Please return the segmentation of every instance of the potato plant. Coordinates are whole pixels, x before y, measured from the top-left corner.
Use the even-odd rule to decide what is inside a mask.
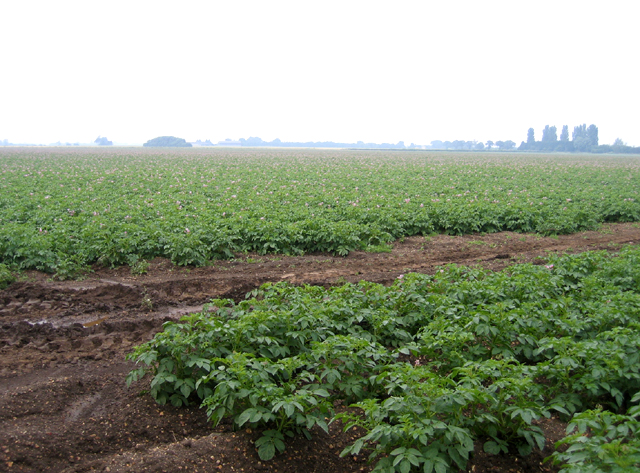
[[[344,456],[367,451],[378,472],[444,472],[464,469],[477,440],[489,454],[517,452],[523,455],[544,447],[545,438],[536,421],[557,413],[578,429],[563,441],[571,447],[552,459],[573,472],[581,465],[623,465],[639,468],[636,437],[640,390],[640,248],[627,247],[615,255],[604,252],[549,257],[548,264],[521,264],[494,273],[483,269],[445,266],[432,275],[406,274],[389,287],[367,282],[330,288],[269,283],[247,295],[245,301],[215,300],[201,312],[165,324],[164,330],[128,356],[139,365],[127,378],[128,384],[149,376],[150,393],[160,404],[201,404],[214,424],[228,417],[237,428],[248,426],[264,432],[256,444],[260,457],[266,460],[285,450],[287,436],[308,435],[339,418],[347,429],[359,426],[365,434],[343,452]],[[353,409],[335,415],[335,405],[351,405]],[[621,471],[609,466],[588,471]]]
[[[156,257],[167,257],[178,265],[205,265],[216,259],[229,258],[240,252],[296,254],[323,252],[345,255],[355,249],[386,248],[388,243],[405,236],[434,233],[461,234],[508,231],[560,234],[592,229],[605,222],[640,221],[640,165],[635,157],[554,156],[435,153],[400,153],[364,151],[223,151],[181,150],[167,152],[148,149],[80,150],[1,150],[0,154],[0,262],[14,269],[35,269],[57,274],[62,278],[74,277],[93,263],[105,266],[131,265]]]

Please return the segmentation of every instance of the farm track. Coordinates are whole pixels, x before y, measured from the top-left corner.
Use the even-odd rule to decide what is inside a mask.
[[[32,272],[0,293],[0,471],[40,472],[129,471],[246,471],[307,471],[340,472],[369,470],[364,458],[339,458],[338,453],[352,440],[334,424],[330,434],[317,434],[311,442],[294,440],[286,454],[268,463],[260,463],[251,443],[255,438],[255,432],[233,432],[227,424],[212,431],[203,412],[196,407],[181,409],[157,405],[147,396],[139,397],[140,385],[127,390],[123,379],[133,365],[123,360],[132,347],[149,339],[162,328],[162,323],[199,310],[212,298],[242,299],[246,293],[266,282],[288,281],[294,284],[332,285],[365,279],[387,285],[404,272],[432,273],[437,266],[451,263],[483,266],[496,271],[518,262],[540,261],[549,252],[579,252],[598,249],[615,250],[623,245],[640,243],[640,228],[635,224],[605,225],[600,231],[561,236],[556,238],[508,233],[456,237],[436,236],[427,240],[418,236],[396,243],[392,253],[354,252],[345,258],[320,255],[293,257],[246,255],[236,261],[218,262],[213,268],[176,268],[164,260],[154,260],[145,276],[131,276],[127,268],[109,269],[97,268],[82,281],[50,281],[48,275]],[[479,451],[467,470],[478,472],[512,472],[554,471],[540,461],[548,452],[527,457],[488,457]],[[550,420],[544,427],[549,436],[548,444],[562,436],[564,426]]]

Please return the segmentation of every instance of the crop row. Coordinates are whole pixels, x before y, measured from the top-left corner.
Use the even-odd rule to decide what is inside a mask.
[[[636,158],[511,156],[365,152],[359,151],[304,152],[240,151],[235,153],[174,151],[163,154],[156,151],[126,150],[86,151],[73,154],[51,151],[3,151],[0,155],[0,262],[17,269],[37,269],[68,277],[94,263],[106,266],[131,265],[148,258],[165,257],[180,265],[204,265],[214,259],[231,257],[238,252],[300,254],[310,252],[328,252],[343,255],[354,249],[366,249],[407,236],[433,233],[463,234],[506,230],[550,234],[568,233],[594,228],[601,222],[640,221],[640,166]]]
[[[494,454],[518,451],[522,456],[545,446],[545,437],[538,420],[553,414],[563,417],[576,432],[564,439],[569,449],[550,458],[569,471],[616,471],[640,466],[640,248],[626,248],[616,257],[600,251],[573,256],[551,256],[545,265],[522,264],[494,273],[479,268],[443,267],[435,275],[405,274],[389,287],[366,282],[327,289],[313,286],[295,287],[284,283],[268,284],[247,295],[246,301],[214,300],[204,311],[164,325],[164,330],[128,356],[140,365],[127,378],[128,384],[150,375],[150,393],[157,402],[179,405],[201,402],[213,424],[229,417],[237,428],[249,426],[264,432],[255,444],[262,459],[268,459],[285,449],[287,436],[307,435],[316,427],[327,430],[327,423],[341,418],[347,430],[358,425],[365,434],[344,450],[344,456],[368,451],[379,472],[445,471],[464,469],[477,441],[481,441],[485,451]],[[336,415],[336,405],[353,407]]]

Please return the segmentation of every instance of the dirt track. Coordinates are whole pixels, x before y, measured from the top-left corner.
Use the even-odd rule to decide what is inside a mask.
[[[127,390],[123,380],[132,366],[123,357],[137,344],[149,339],[161,329],[162,322],[199,309],[212,298],[243,298],[247,292],[268,281],[289,281],[295,284],[331,285],[364,279],[387,284],[404,272],[432,272],[436,266],[451,263],[466,265],[480,264],[495,271],[514,263],[536,260],[550,252],[578,252],[596,249],[617,250],[622,244],[640,244],[640,226],[634,223],[605,226],[599,231],[552,238],[507,233],[458,237],[438,236],[430,238],[414,237],[397,243],[392,253],[355,252],[345,258],[322,255],[295,257],[244,255],[236,261],[222,262],[207,268],[176,268],[164,260],[153,260],[148,275],[131,277],[128,268],[96,269],[81,281],[50,281],[48,275],[32,272],[0,293],[0,471],[56,472],[115,471],[229,471],[338,472],[370,470],[364,458],[339,458],[338,454],[351,439],[333,424],[331,435],[319,434],[310,442],[295,439],[285,454],[266,464],[260,462],[252,444],[256,432],[234,432],[225,424],[212,431],[203,412],[196,408],[182,409],[157,405],[147,396],[139,396],[142,384]],[[477,472],[553,471],[540,463],[543,453],[524,458],[509,457],[489,458],[479,451],[467,470]],[[562,435],[562,426],[550,420],[544,427],[549,435],[549,444]]]

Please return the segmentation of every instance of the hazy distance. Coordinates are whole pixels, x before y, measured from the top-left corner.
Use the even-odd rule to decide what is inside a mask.
[[[613,143],[617,137],[634,146],[640,145],[640,129],[634,113],[640,106],[635,70],[636,20],[640,11],[639,2],[540,1],[533,3],[501,1],[409,2],[207,2],[109,1],[23,1],[3,5],[2,52],[0,138],[15,143],[89,142],[102,135],[117,144],[141,144],[156,136],[173,135],[190,141],[250,138],[300,142],[315,141],[429,144],[432,140],[512,140],[519,145],[532,126],[539,136],[545,126],[597,124],[601,143]]]

